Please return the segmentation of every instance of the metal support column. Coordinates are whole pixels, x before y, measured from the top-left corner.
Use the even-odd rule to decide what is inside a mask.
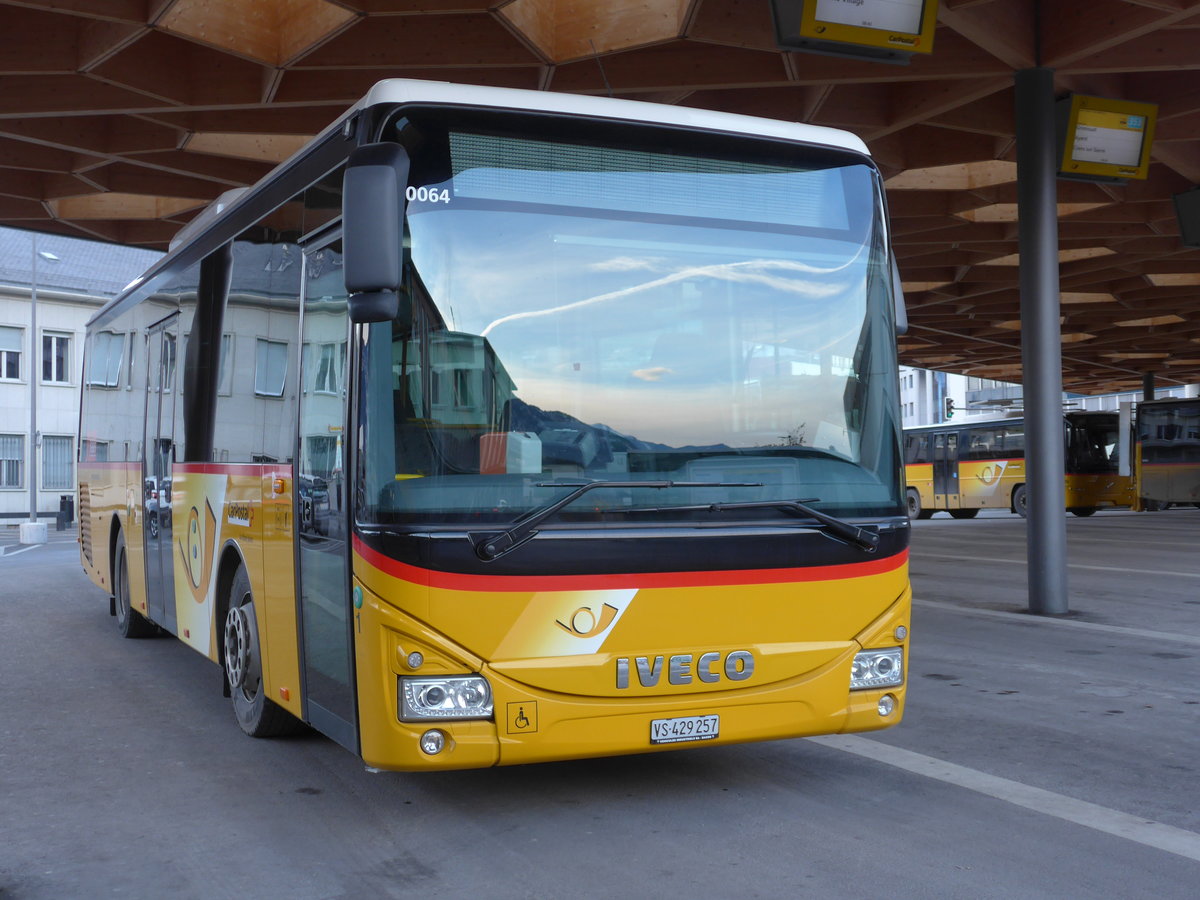
[[[1022,333],[1023,389],[1026,429],[1027,537],[1029,612],[1045,615],[1066,615],[1068,608],[1064,470],[1065,464],[1062,392],[1056,189],[1057,171],[1053,71],[1042,66],[1015,73],[1021,321]]]
[[[1155,399],[1155,376],[1153,372],[1145,372],[1143,375],[1143,394],[1142,399],[1148,401]]]
[[[38,519],[37,501],[38,497],[37,482],[37,421],[38,381],[41,376],[39,361],[42,357],[37,321],[38,283],[38,258],[37,235],[34,231],[31,236],[30,350],[28,368],[28,373],[30,392],[30,427],[28,448],[29,460],[28,471],[29,485],[30,523],[36,523]]]

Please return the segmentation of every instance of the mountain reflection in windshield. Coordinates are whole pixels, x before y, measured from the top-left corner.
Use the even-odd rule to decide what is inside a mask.
[[[512,431],[536,434],[541,442],[543,463],[574,465],[585,469],[606,468],[614,459],[615,454],[659,453],[670,451],[698,455],[733,452],[727,444],[675,447],[660,443],[644,441],[600,423],[588,425],[562,412],[543,410],[514,397],[508,404]]]

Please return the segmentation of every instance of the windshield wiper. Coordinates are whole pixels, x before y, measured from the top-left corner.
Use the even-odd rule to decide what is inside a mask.
[[[875,552],[880,541],[877,533],[856,526],[815,509],[807,504],[820,501],[818,497],[801,500],[768,500],[636,509],[629,512],[650,513],[707,511],[716,512],[734,509],[758,509],[777,508],[798,516],[803,516],[815,519],[827,529],[829,533],[854,545],[869,553]]]
[[[622,489],[643,488],[658,489],[675,488],[701,488],[762,487],[763,483],[647,481],[594,481],[580,484],[576,483],[542,482],[536,487],[569,487],[575,489],[558,500],[529,512],[517,519],[511,527],[501,532],[488,532],[468,535],[478,557],[485,561],[492,561],[532,539],[537,533],[537,526],[553,516],[582,495],[596,489]]]
[[[818,502],[820,498],[809,498],[805,500],[774,500],[711,504],[703,508],[715,511],[722,511],[736,509],[751,509],[778,508],[799,516],[806,516],[814,519],[826,527],[831,534],[853,544],[868,553],[875,553],[879,543],[879,535],[874,532],[864,529],[815,509],[806,503]]]

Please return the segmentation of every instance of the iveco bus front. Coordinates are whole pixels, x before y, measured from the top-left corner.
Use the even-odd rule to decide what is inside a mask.
[[[355,633],[363,756],[375,765],[402,767],[489,765],[885,727],[902,715],[908,622],[907,529],[898,452],[894,300],[879,175],[855,139],[823,130],[692,113],[689,124],[654,122],[656,108],[598,102],[573,112],[402,104],[384,117],[356,190],[371,199],[364,219],[346,209],[347,281],[368,306],[359,346],[354,522]],[[379,191],[399,193],[389,228],[403,239],[399,283],[373,284],[355,274],[352,241],[378,242]]]

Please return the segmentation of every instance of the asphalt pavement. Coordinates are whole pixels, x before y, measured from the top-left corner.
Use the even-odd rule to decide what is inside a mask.
[[[1059,619],[1026,614],[1025,524],[1003,513],[962,521],[941,516],[914,523],[911,562],[915,599],[907,718],[889,731],[556,764],[428,775],[373,773],[351,754],[317,735],[256,742],[237,729],[216,667],[173,639],[120,640],[104,597],[80,572],[72,535],[50,532],[50,543],[27,548],[0,534],[0,898],[358,898],[825,897],[850,898],[1193,898],[1200,893],[1200,556],[1195,551],[1200,509],[1152,513],[1107,512],[1067,522],[1071,613]]]

